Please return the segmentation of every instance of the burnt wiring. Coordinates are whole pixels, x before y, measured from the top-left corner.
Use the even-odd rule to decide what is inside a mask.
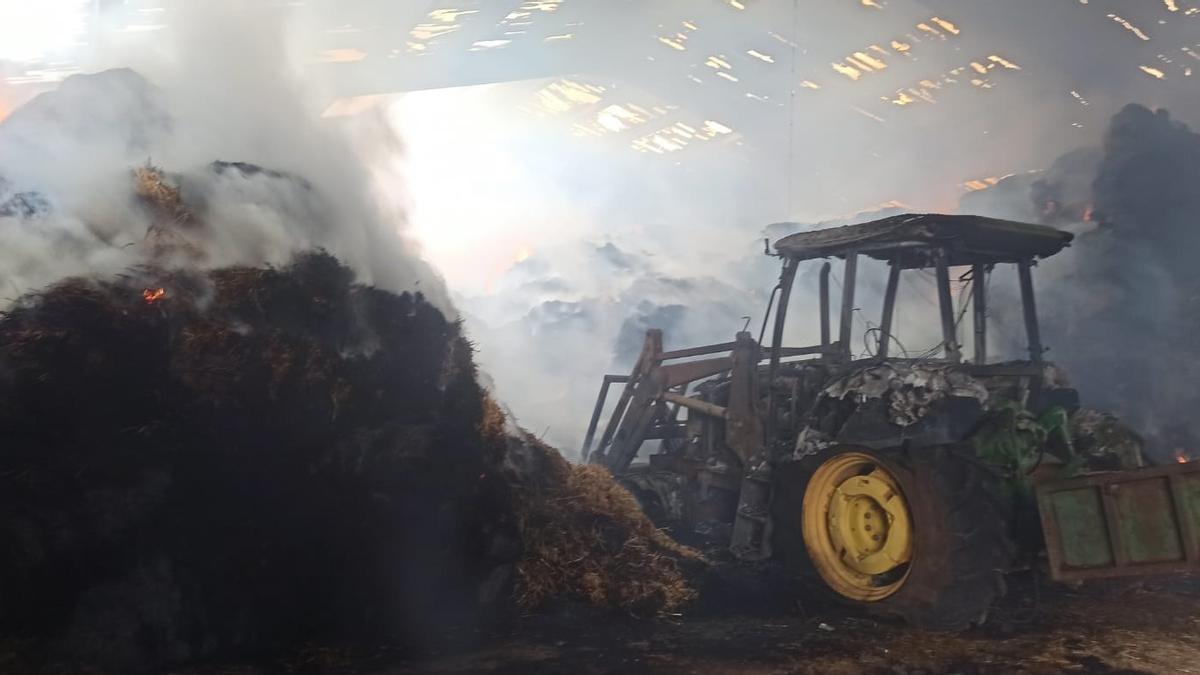
[[[905,358],[927,359],[944,350],[946,346],[945,340],[940,341],[914,357],[893,332],[884,330],[861,316],[861,308],[856,308],[852,311],[864,329],[863,340],[863,350],[859,356],[871,358],[877,355],[884,339],[897,346]],[[975,278],[974,269],[970,268],[957,278],[961,285],[956,302],[958,309],[954,322],[955,334],[959,333],[966,314],[973,305],[974,297],[974,285],[979,282]],[[917,296],[936,309],[938,304],[924,293],[918,292]],[[931,273],[918,269],[930,284],[935,283]],[[989,265],[985,271],[984,285],[990,285]],[[830,277],[840,290],[842,281],[835,276]]]
[[[877,355],[883,339],[885,339],[897,346],[905,359],[909,358],[909,352],[900,340],[892,333],[884,330],[880,327],[871,327],[863,335],[864,347],[868,356],[873,357]],[[873,349],[870,344],[870,334],[877,334]]]
[[[958,281],[963,284],[959,291],[957,302],[959,306],[958,314],[954,322],[955,335],[957,335],[967,312],[973,304],[973,296],[974,284],[978,282],[974,277],[974,268],[968,270],[958,277]],[[942,340],[914,358],[921,359],[931,358],[946,347],[946,341]],[[937,304],[921,293],[921,298],[936,308]],[[932,275],[921,270],[923,276],[929,277],[929,281],[933,284]],[[989,275],[985,274],[985,286]]]
[[[858,320],[865,330],[871,328],[870,322],[862,317],[861,314],[862,309],[856,306],[853,310],[853,314]],[[841,281],[838,277],[831,273],[830,276],[831,281],[836,285],[838,291],[843,291],[843,286]]]

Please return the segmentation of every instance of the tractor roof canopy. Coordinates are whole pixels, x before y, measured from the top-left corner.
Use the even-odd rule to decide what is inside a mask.
[[[785,257],[800,260],[861,253],[883,261],[894,261],[903,268],[920,268],[933,266],[933,254],[941,249],[947,251],[950,265],[1011,263],[1054,255],[1070,243],[1074,235],[1051,227],[970,215],[904,214],[865,223],[797,233],[783,238],[775,244],[776,251]]]

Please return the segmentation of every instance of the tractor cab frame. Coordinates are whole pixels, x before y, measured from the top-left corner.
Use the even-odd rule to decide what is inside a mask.
[[[1045,550],[1053,578],[1067,579],[1200,570],[1200,464],[1145,469],[1140,439],[1112,417],[1084,410],[1059,369],[1044,360],[1031,272],[1037,260],[1056,254],[1072,242],[1072,234],[1044,226],[973,216],[908,214],[856,225],[793,234],[775,243],[783,267],[757,339],[745,329],[726,343],[665,351],[661,330],[650,330],[630,375],[605,375],[581,450],[586,462],[604,465],[636,495],[656,521],[728,546],[734,556],[748,561],[774,557],[845,601],[865,604],[926,627],[959,629],[981,621],[1004,587],[1002,575]],[[893,354],[894,328],[901,276],[910,270],[933,270],[940,344],[915,358]],[[995,363],[989,359],[987,278],[1000,265],[1016,268],[1028,358]],[[819,344],[799,347],[786,345],[789,305],[801,264],[821,257],[844,261],[835,339],[830,294],[831,262],[824,262],[817,277]],[[878,346],[856,359],[851,344],[859,264],[865,258],[889,265],[878,328]],[[973,320],[973,355],[966,361],[959,338],[952,270],[969,286]],[[1079,416],[1108,425],[1079,436],[1074,422]],[[661,441],[646,463],[632,464],[647,440]],[[607,405],[611,386],[623,385],[614,405]],[[768,325],[773,325],[769,345],[761,346]],[[601,432],[600,418],[612,407]]]
[[[899,281],[904,270],[927,269],[935,270],[942,341],[940,355],[917,359],[959,364],[964,356],[957,335],[951,276],[952,267],[970,267],[970,278],[981,282],[997,264],[1012,264],[1018,275],[1030,359],[1025,368],[1009,363],[1002,370],[1039,375],[1043,354],[1031,273],[1036,260],[1059,252],[1072,241],[1072,234],[1048,227],[976,216],[907,214],[861,224],[793,234],[778,241],[774,248],[783,261],[779,284],[772,293],[763,322],[764,329],[774,309],[771,344],[764,350],[748,331],[736,334],[735,341],[665,352],[660,331],[650,330],[630,376],[605,375],[581,451],[585,461],[604,464],[617,475],[628,469],[645,440],[684,438],[687,426],[677,421],[680,408],[727,421],[726,441],[747,468],[776,430],[775,401],[759,402],[759,379],[774,382],[784,359],[813,356],[838,368],[894,360],[890,349]],[[819,289],[820,344],[796,347],[784,345],[788,308],[800,263],[819,258],[841,258],[844,262],[837,340],[831,338],[830,262],[821,266]],[[864,359],[853,359],[851,341],[859,258],[866,256],[889,264],[876,353]],[[974,365],[987,366],[987,283],[972,283]],[[729,405],[723,407],[687,393],[689,384],[724,373],[730,373]],[[613,384],[625,385],[598,443],[593,442]]]
[[[857,271],[860,255],[876,259],[890,265],[879,330],[882,338],[875,359],[889,358],[890,335],[901,273],[905,270],[928,269],[935,270],[944,360],[959,362],[963,356],[956,332],[955,310],[951,290],[951,267],[970,267],[969,279],[984,279],[996,264],[1015,265],[1020,285],[1024,319],[1031,361],[1040,362],[1043,353],[1034,297],[1031,271],[1037,259],[1056,254],[1072,240],[1072,234],[1047,227],[975,216],[951,216],[928,214],[899,216],[858,225],[792,234],[776,243],[776,250],[784,260],[780,286],[782,295],[776,317],[771,353],[773,361],[780,346],[787,314],[787,302],[799,263],[816,258],[838,257],[845,261],[837,343],[829,341],[828,312],[821,312],[822,353],[847,361],[851,360],[850,332],[855,301]],[[974,363],[987,363],[987,303],[985,282],[972,284],[975,346]],[[822,270],[820,293],[821,308],[829,307],[828,266]]]

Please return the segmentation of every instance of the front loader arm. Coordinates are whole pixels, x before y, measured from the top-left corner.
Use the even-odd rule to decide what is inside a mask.
[[[667,404],[671,403],[697,413],[719,418],[726,421],[728,443],[746,463],[762,446],[762,425],[757,409],[757,364],[759,360],[759,346],[748,333],[739,333],[735,342],[719,344],[668,352],[662,351],[662,332],[650,329],[638,360],[628,377],[609,375],[605,377],[584,442],[583,455],[586,462],[605,465],[615,476],[623,473],[634,459],[645,440],[673,437],[681,430]],[[684,395],[690,383],[725,372],[731,372],[732,382],[729,405],[725,407]],[[592,443],[606,400],[609,386],[622,382],[625,386],[599,441],[593,449]],[[727,356],[674,363],[668,361],[721,353],[732,352]]]

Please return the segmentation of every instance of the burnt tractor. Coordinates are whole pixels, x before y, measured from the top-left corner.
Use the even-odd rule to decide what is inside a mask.
[[[1032,279],[1035,263],[1068,247],[1073,235],[1053,228],[978,216],[903,215],[862,224],[792,234],[774,244],[783,267],[757,338],[743,329],[732,342],[667,351],[659,330],[650,330],[631,374],[605,376],[583,446],[584,461],[604,465],[639,497],[652,517],[675,530],[724,544],[740,560],[782,559],[787,568],[836,598],[897,615],[925,629],[961,629],[983,621],[1011,571],[1047,563],[1056,581],[1193,570],[1200,566],[1200,465],[1148,467],[1139,438],[1111,416],[1084,408],[1061,370],[1044,359]],[[1013,297],[1019,296],[1027,356],[1016,360],[989,360],[988,286],[994,271],[1016,270]],[[904,275],[922,275],[936,299],[923,306],[931,316],[921,326],[941,340],[933,350],[909,354],[896,334],[897,298]],[[841,259],[840,306],[831,312],[831,262],[815,270],[816,302],[796,303],[820,343],[797,347],[786,343],[798,269],[816,259]],[[878,324],[856,329],[856,281],[862,264],[887,265]],[[972,317],[971,332],[959,329],[968,308]],[[623,385],[615,403],[607,399],[611,385]],[[596,439],[604,411],[611,416]]]

